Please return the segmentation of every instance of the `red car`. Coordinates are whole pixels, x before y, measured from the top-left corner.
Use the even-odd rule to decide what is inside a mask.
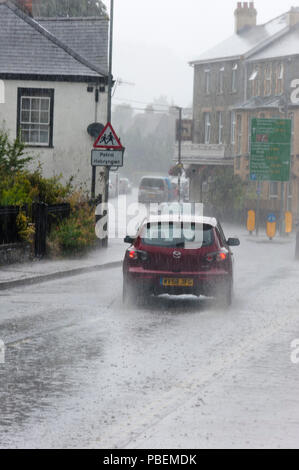
[[[154,216],[144,220],[139,229],[135,238],[127,236],[124,241],[131,245],[126,252],[123,263],[123,301],[126,303],[130,301],[142,302],[150,294],[158,295],[166,293],[177,295],[185,294],[202,295],[216,297],[226,306],[230,305],[232,301],[233,281],[233,258],[230,247],[240,245],[239,239],[233,238],[226,239],[220,224],[215,218],[195,216],[183,216],[179,214],[168,216]]]

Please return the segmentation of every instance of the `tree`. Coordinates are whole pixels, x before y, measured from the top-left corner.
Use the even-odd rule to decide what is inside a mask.
[[[14,174],[23,169],[33,158],[24,154],[25,146],[18,137],[12,142],[9,139],[8,133],[4,130],[0,130],[0,178],[3,178],[5,176]]]
[[[107,14],[106,7],[101,0],[33,0],[33,17],[76,17],[99,16]]]

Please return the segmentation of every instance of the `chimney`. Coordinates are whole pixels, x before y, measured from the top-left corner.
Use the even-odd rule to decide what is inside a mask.
[[[251,27],[256,26],[257,22],[257,12],[255,8],[254,7],[254,3],[252,2],[238,2],[237,7],[234,13],[235,17],[235,33],[239,33],[244,27]]]
[[[17,3],[21,9],[31,16],[32,16],[32,6],[33,0],[17,0]]]
[[[291,27],[299,23],[299,7],[292,7],[290,11],[288,13],[288,22],[290,27]]]

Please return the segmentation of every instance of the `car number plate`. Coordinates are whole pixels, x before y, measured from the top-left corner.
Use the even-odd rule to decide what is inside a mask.
[[[175,278],[161,278],[161,284],[164,286],[172,286],[193,287],[194,283],[193,279]]]

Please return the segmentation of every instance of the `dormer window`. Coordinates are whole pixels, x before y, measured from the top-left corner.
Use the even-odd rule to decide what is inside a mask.
[[[238,64],[234,64],[232,68],[232,93],[237,92],[237,76]]]

